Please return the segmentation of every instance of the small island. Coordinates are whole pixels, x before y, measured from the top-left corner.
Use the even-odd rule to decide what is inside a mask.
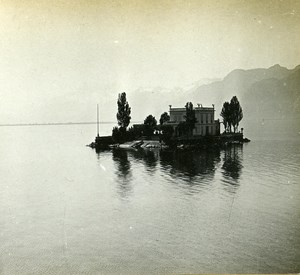
[[[177,149],[190,149],[227,146],[231,144],[240,144],[251,141],[243,136],[243,128],[239,131],[239,124],[243,117],[243,112],[237,97],[233,96],[230,102],[224,102],[220,115],[223,118],[224,132],[220,134],[220,125],[221,123],[219,119],[215,120],[215,108],[213,103],[211,107],[205,107],[198,103],[196,108],[191,102],[187,102],[184,108],[175,108],[169,105],[169,112],[162,113],[158,124],[156,118],[152,115],[148,115],[145,119],[143,124],[135,124],[129,128],[131,117],[131,108],[126,98],[126,92],[119,94],[117,103],[118,109],[117,116],[118,126],[112,128],[112,136],[99,136],[99,120],[97,111],[97,135],[94,141],[89,146],[98,150],[105,150],[115,148],[156,148],[176,150]]]

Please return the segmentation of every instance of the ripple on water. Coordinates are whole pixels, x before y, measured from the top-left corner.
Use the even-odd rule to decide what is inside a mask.
[[[294,273],[299,272],[300,236],[298,230],[300,225],[299,146],[295,144],[266,142],[252,142],[246,146],[234,146],[219,150],[205,150],[194,152],[124,151],[112,151],[96,153],[83,145],[94,134],[79,127],[59,127],[51,126],[52,135],[45,135],[45,130],[12,129],[2,132],[1,152],[7,157],[1,161],[0,216],[0,261],[0,274],[28,274],[141,273]]]

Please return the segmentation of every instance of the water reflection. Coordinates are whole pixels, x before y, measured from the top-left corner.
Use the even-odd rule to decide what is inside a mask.
[[[140,149],[142,150],[132,150],[130,151],[130,155],[134,157],[137,160],[142,161],[145,165],[146,169],[150,172],[154,172],[156,169],[159,157],[159,150],[146,150]]]
[[[243,145],[233,145],[221,150],[217,148],[211,149],[181,151],[137,150],[128,150],[117,149],[112,151],[112,157],[115,164],[119,190],[125,198],[132,190],[131,182],[133,175],[143,173],[140,169],[139,164],[146,169],[147,176],[156,176],[155,172],[160,164],[160,170],[166,175],[170,176],[181,184],[193,186],[197,189],[197,186],[208,186],[214,179],[217,168],[221,172],[217,174],[222,176],[221,181],[223,185],[228,192],[235,192],[239,184],[239,179],[241,175],[243,166],[242,163]]]
[[[160,163],[162,167],[165,171],[169,171],[171,175],[178,177],[188,178],[190,183],[196,183],[196,176],[198,181],[202,179],[208,180],[213,178],[216,169],[216,165],[220,162],[220,149],[215,149],[213,150],[208,150],[186,151],[178,151],[172,152],[162,151],[160,155]]]
[[[239,178],[240,178],[243,166],[242,164],[243,150],[243,145],[240,145],[236,144],[226,148],[223,153],[223,166],[222,164],[223,183],[225,183],[225,187],[230,187],[228,191],[233,192],[235,192],[235,190],[239,185]]]
[[[130,194],[132,190],[131,181],[132,174],[131,169],[131,164],[128,158],[128,152],[125,150],[113,150],[112,152],[112,156],[113,160],[116,165],[116,172],[118,183],[119,193],[120,191],[121,196],[125,198],[126,197]]]

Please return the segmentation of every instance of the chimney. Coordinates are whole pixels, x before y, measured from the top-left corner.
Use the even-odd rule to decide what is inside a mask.
[[[170,111],[172,106],[173,105],[169,105]]]

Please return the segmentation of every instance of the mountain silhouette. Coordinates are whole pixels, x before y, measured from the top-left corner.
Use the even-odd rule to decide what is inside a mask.
[[[277,138],[295,137],[299,136],[300,114],[300,65],[291,70],[277,64],[267,69],[262,68],[247,70],[238,69],[231,72],[222,80],[207,85],[203,85],[186,93],[190,94],[190,98],[207,104],[208,101],[215,103],[216,109],[216,116],[218,116],[222,107],[223,101],[229,101],[235,94],[238,98],[244,111],[244,118],[241,123],[242,127],[244,126],[247,134],[254,137],[278,139]]]
[[[131,111],[132,121],[141,122],[150,114],[154,115],[158,121],[162,113],[169,110],[169,105],[176,107],[184,107],[187,102],[192,101],[195,107],[198,102],[204,106],[215,105],[215,119],[219,118],[223,103],[230,100],[233,96],[237,96],[243,109],[244,117],[240,124],[245,130],[245,135],[250,138],[264,138],[268,139],[287,138],[299,138],[300,129],[300,65],[291,70],[277,64],[268,68],[261,68],[245,70],[237,69],[230,72],[222,79],[201,79],[186,87],[176,87],[168,89],[164,87],[142,87],[133,91],[110,91],[105,96],[95,90],[91,92],[87,89],[70,92],[69,96],[54,97],[33,109],[30,115],[40,117],[40,122],[85,121],[95,121],[95,111],[91,107],[99,103],[100,115],[100,122],[113,121],[117,124],[116,118],[118,93],[126,92]]]
[[[244,117],[241,123],[241,127],[244,127],[246,135],[251,138],[264,138],[269,139],[294,138],[299,136],[300,128],[300,87],[300,64],[293,69],[288,69],[277,64],[267,68],[261,68],[245,70],[239,69],[233,70],[221,80],[214,81],[207,84],[197,85],[197,81],[192,87],[187,89],[179,88],[172,89],[154,88],[140,89],[130,94],[130,103],[132,107],[132,115],[136,121],[143,121],[148,114],[154,114],[158,120],[161,113],[168,110],[169,106],[184,107],[186,102],[191,101],[195,104],[200,103],[204,106],[210,106],[215,103],[216,112],[214,117],[219,118],[222,106],[225,101],[229,101],[235,95],[237,96],[243,109]]]

